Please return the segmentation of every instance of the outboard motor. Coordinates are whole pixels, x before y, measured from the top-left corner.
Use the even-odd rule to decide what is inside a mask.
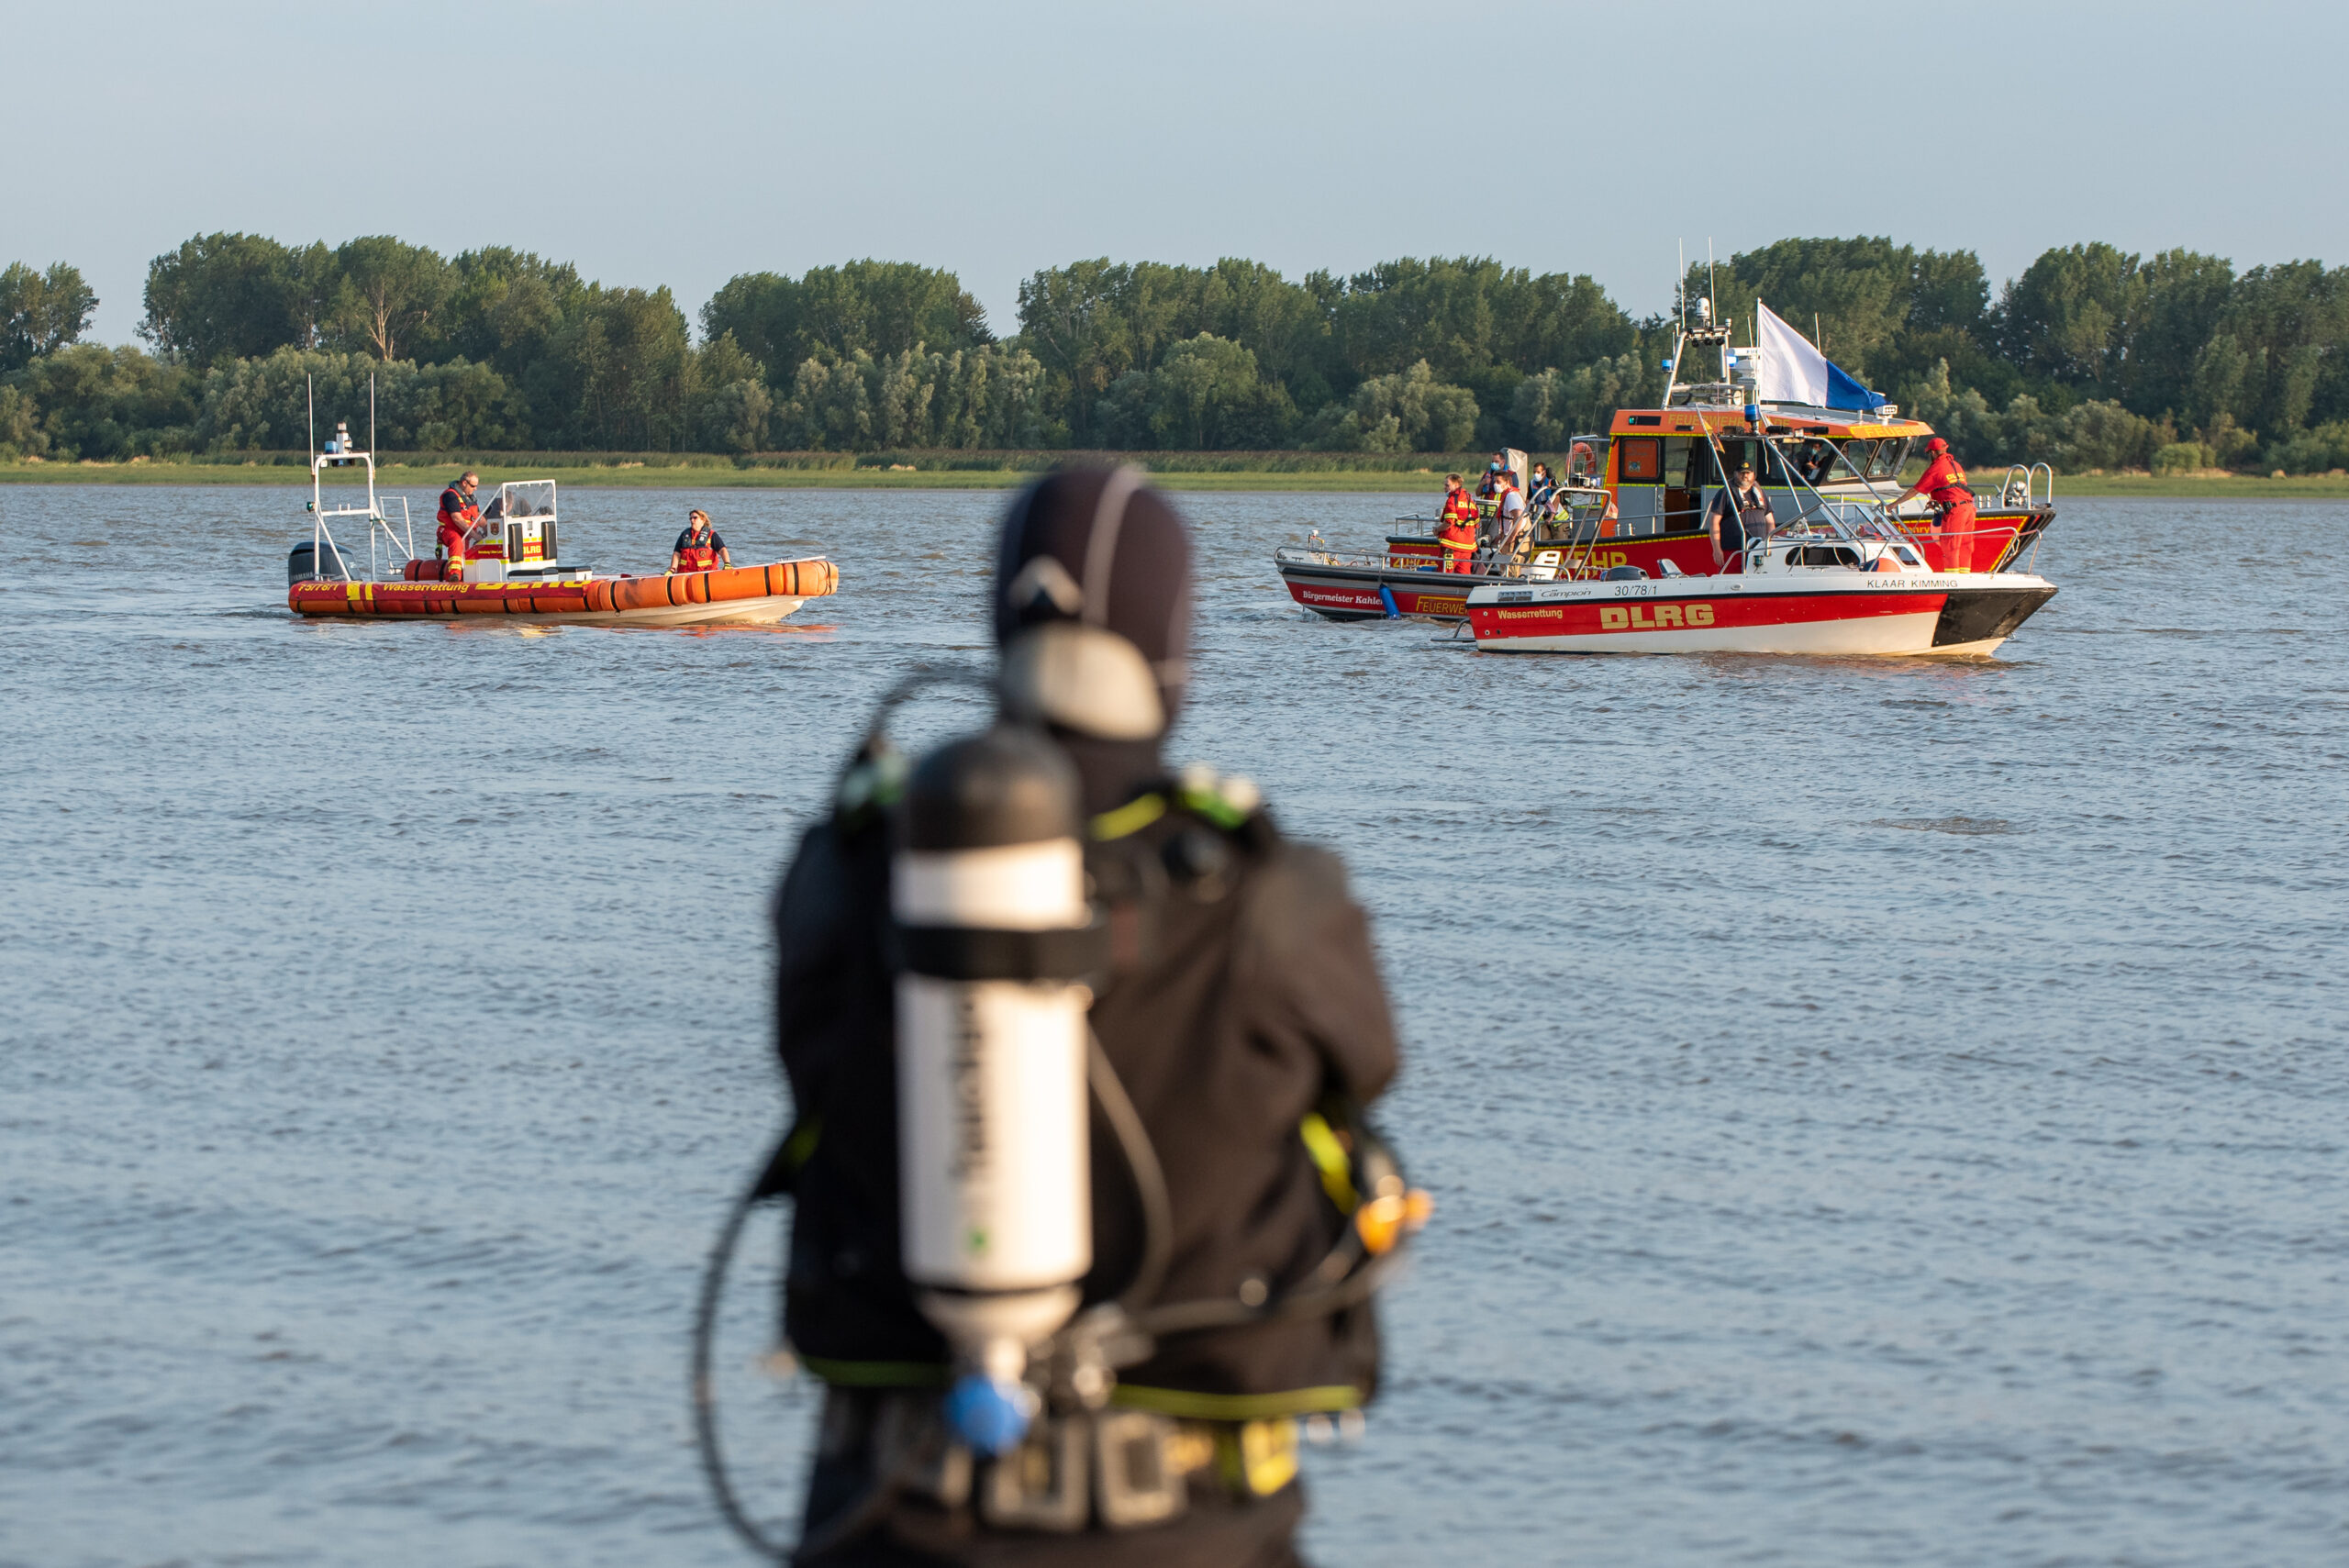
[[[348,581],[351,575],[331,540],[321,543],[305,539],[289,550],[288,564],[289,585],[312,581],[327,580]],[[319,563],[322,559],[325,569],[321,571]]]
[[[957,1375],[946,1409],[956,1437],[985,1455],[1004,1453],[1022,1440],[1041,1401],[1025,1382],[1030,1352],[1069,1322],[1091,1262],[1087,1075],[1091,994],[1078,978],[1096,969],[1101,936],[1085,895],[1079,781],[1069,761],[1036,730],[1001,726],[941,747],[918,764],[907,784],[905,837],[893,865],[892,906],[902,951],[896,1001],[902,1263],[922,1312],[953,1347]]]

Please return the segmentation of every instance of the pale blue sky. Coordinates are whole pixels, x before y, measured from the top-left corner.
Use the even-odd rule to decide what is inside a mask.
[[[1085,255],[1191,262],[1249,255],[1295,276],[1408,254],[1484,252],[1538,270],[1589,272],[1634,312],[1664,306],[1677,241],[1726,253],[1788,235],[1870,233],[1979,251],[1996,284],[2049,245],[2100,238],[2139,250],[2182,244],[2249,264],[2310,256],[2349,261],[2343,157],[2349,6],[2337,4],[1869,6],[1486,4],[885,5],[630,4],[496,0],[393,6],[6,0],[0,125],[14,179],[0,228],[0,261],[74,261],[103,296],[95,336],[128,339],[149,259],[197,231],[245,228],[292,241],[385,231],[448,251],[501,241],[571,261],[607,284],[671,284],[690,314],[729,275],[876,256],[952,267],[1009,332],[1023,275]]]

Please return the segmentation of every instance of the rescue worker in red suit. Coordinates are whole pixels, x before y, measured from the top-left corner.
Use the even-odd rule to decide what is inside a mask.
[[[479,484],[477,474],[467,472],[444,491],[440,498],[436,536],[441,558],[450,564],[449,578],[458,578],[466,557],[466,538],[470,529],[480,520],[480,510],[473,498]]]
[[[1464,573],[1470,571],[1470,562],[1477,543],[1478,519],[1476,502],[1463,486],[1459,474],[1446,475],[1447,487],[1436,536],[1443,557],[1442,570],[1448,573]]]
[[[1976,528],[1976,504],[1964,470],[1950,454],[1946,441],[1937,436],[1928,442],[1929,464],[1918,481],[1895,500],[1895,506],[1922,493],[1941,510],[1937,527],[1944,538],[1945,558],[1950,568],[1961,571],[1972,570],[1971,555]]]

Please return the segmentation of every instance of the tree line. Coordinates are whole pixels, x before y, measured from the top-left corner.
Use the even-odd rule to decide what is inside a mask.
[[[136,346],[83,342],[96,299],[74,266],[16,264],[0,272],[0,458],[115,458],[299,448],[313,384],[323,422],[363,417],[371,373],[386,450],[710,451],[1044,449],[1455,451],[1506,443],[1547,452],[1664,391],[1674,319],[1629,315],[1586,275],[1507,267],[1487,257],[1400,259],[1347,276],[1316,271],[1298,280],[1239,258],[1203,267],[1092,260],[1039,271],[1019,286],[1017,330],[999,336],[953,272],[913,263],[868,261],[730,279],[690,320],[669,290],[606,286],[537,254],[495,246],[448,257],[384,235],[293,247],[258,235],[195,236],[150,263]],[[1864,238],[1789,239],[1690,270],[1682,286],[1746,328],[1757,299],[1819,339],[1829,356],[1943,431],[1967,462],[2048,460],[2067,470],[2254,468],[2308,472],[2349,466],[2349,270],[2303,261],[2249,268],[2181,250],[2140,257],[2098,242],[2052,249],[1995,291],[1977,257]]]

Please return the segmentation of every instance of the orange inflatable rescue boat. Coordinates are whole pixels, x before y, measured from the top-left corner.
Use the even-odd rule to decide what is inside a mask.
[[[838,568],[824,558],[647,575],[604,576],[560,563],[556,484],[551,480],[506,484],[466,537],[462,564],[417,555],[408,517],[394,525],[376,501],[373,454],[351,451],[340,429],[324,454],[313,458],[312,537],[290,551],[287,606],[300,616],[447,619],[479,617],[526,617],[538,624],[575,623],[666,627],[777,622],[839,586]],[[321,505],[320,468],[362,463],[367,471],[367,506],[330,509]],[[330,534],[334,518],[362,519],[368,532],[368,568],[362,576]]]

